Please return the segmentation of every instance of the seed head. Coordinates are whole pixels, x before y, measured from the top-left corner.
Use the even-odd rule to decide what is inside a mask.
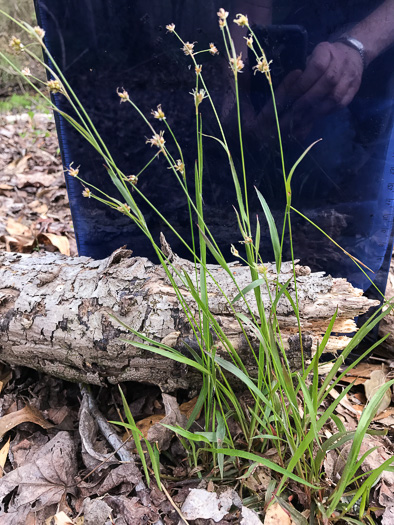
[[[76,168],[74,168],[72,167],[73,163],[72,161],[69,166],[66,171],[67,171],[70,176],[74,177],[78,176],[79,172],[79,170],[80,166],[79,166]]]
[[[253,239],[251,237],[247,236],[245,236],[243,241],[240,241],[242,245],[243,244],[253,244]]]
[[[178,158],[175,165],[168,168],[169,169],[174,169],[179,172],[183,175],[185,174],[185,170],[184,163],[179,159]]]
[[[126,91],[123,87],[121,92],[118,87],[117,89],[117,93],[120,98],[120,103],[121,103],[125,102],[130,101],[129,95],[127,91]]]
[[[201,73],[202,69],[202,65],[196,65],[195,67],[195,71],[197,76]]]
[[[24,76],[31,76],[31,71],[29,67],[25,67],[25,68],[21,70],[21,74]]]
[[[257,61],[257,65],[252,68],[255,69],[254,74],[258,72],[264,73],[266,75],[267,79],[270,79],[270,64],[273,63],[271,59],[268,63],[266,56],[264,55],[259,59]]]
[[[59,80],[57,79],[53,80],[50,80],[46,82],[47,87],[48,87],[50,92],[54,94],[56,93],[63,92],[63,89],[61,84]]]
[[[220,8],[218,12],[217,11],[217,15],[220,19],[225,20],[226,20],[229,14],[229,12],[225,11],[225,9],[224,8]]]
[[[129,213],[131,209],[130,206],[125,203],[115,208],[119,211],[124,214],[125,214]]]
[[[161,121],[166,119],[165,115],[162,109],[161,104],[160,103],[157,107],[157,110],[152,110],[151,113],[154,117],[156,119],[157,119]]]
[[[151,139],[147,139],[146,141],[147,145],[148,143],[152,145],[150,146],[155,146],[161,149],[163,149],[165,142],[165,140],[163,136],[164,134],[164,130],[160,131],[160,134],[155,133],[152,137]]]
[[[224,28],[226,24],[226,20],[229,14],[229,12],[225,11],[224,8],[220,8],[218,12],[217,11],[217,15],[219,18],[219,24],[220,28]]]
[[[136,185],[137,185],[138,181],[138,177],[135,175],[131,175],[127,177],[127,179],[131,184]]]
[[[194,48],[194,46],[196,42],[191,43],[189,42],[185,42],[183,48],[181,48],[184,52],[185,55],[188,55],[193,56]]]
[[[217,48],[214,44],[215,43],[210,43],[209,45],[210,47],[209,52],[213,55],[219,54],[219,52]]]
[[[41,40],[43,39],[45,35],[45,31],[40,27],[39,26],[35,26],[33,29],[36,34],[39,38]]]
[[[23,51],[24,49],[24,45],[22,44],[20,39],[15,36],[12,36],[11,40],[9,41],[9,45],[14,51],[19,52]]]
[[[203,100],[205,98],[208,96],[204,89],[200,89],[198,92],[196,89],[192,89],[194,90],[189,94],[193,95],[196,107],[200,106],[199,105]]]
[[[231,245],[231,251],[232,255],[236,256],[234,257],[239,257],[239,253],[237,249],[236,249],[234,245]]]
[[[244,37],[245,41],[246,39],[247,46],[251,49],[253,49],[253,37],[250,33],[250,35],[247,36],[249,37]]]
[[[173,23],[166,25],[167,32],[173,33],[175,29],[175,24]]]
[[[230,60],[230,64],[234,72],[241,72],[244,67],[244,63],[242,59],[242,52],[236,59],[232,58]]]
[[[237,25],[242,27],[244,26],[248,26],[249,24],[247,15],[237,14],[236,17],[237,18],[233,20]]]
[[[257,266],[256,264],[256,268],[259,274],[264,275],[268,274],[267,273],[267,267],[262,264],[258,264]]]
[[[92,194],[89,188],[84,188],[83,192],[82,193],[83,197],[90,198]]]

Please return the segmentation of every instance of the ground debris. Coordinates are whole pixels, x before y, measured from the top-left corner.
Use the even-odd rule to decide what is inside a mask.
[[[0,116],[0,250],[28,253],[35,251],[59,251],[66,255],[77,255],[76,245],[63,170],[53,116],[49,114],[38,114],[34,116],[27,114],[12,116]]]

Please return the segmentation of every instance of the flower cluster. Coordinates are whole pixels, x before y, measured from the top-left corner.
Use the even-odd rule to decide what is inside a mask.
[[[161,104],[160,103],[157,107],[157,110],[152,110],[151,113],[154,117],[154,118],[159,120],[161,121],[166,119],[164,112],[163,112]]]
[[[242,59],[242,53],[235,58],[231,58],[230,61],[231,68],[232,68],[234,72],[241,72],[244,67],[244,63]]]
[[[207,97],[208,95],[204,89],[196,90],[198,89],[193,89],[193,91],[189,94],[193,95],[196,107],[200,106],[199,105],[203,100],[203,99]]]
[[[168,32],[173,33],[175,29],[175,24],[173,23],[166,25],[166,28]]]
[[[14,51],[19,52],[23,51],[24,50],[24,46],[19,38],[13,35],[9,42],[9,45]]]
[[[148,143],[152,145],[150,146],[155,146],[161,149],[163,149],[165,142],[165,140],[163,136],[164,135],[164,131],[160,131],[160,133],[159,134],[155,133],[152,137],[151,139],[147,139],[146,141],[147,145]]]
[[[215,55],[219,54],[219,52],[217,48],[214,44],[215,43],[210,43],[209,45],[210,49],[209,50],[210,54]]]
[[[35,26],[33,29],[35,33],[41,41],[43,39],[45,35],[45,31],[40,27],[39,26]]]
[[[122,87],[122,91],[119,91],[119,88],[117,88],[117,93],[120,98],[120,103],[126,102],[130,101],[129,95],[127,91],[123,88]]]
[[[257,264],[255,268],[259,274],[264,275],[266,275],[268,270],[267,271],[267,267],[262,264]]]
[[[235,247],[234,245],[231,245],[231,251],[232,255],[236,256],[234,257],[239,257],[239,252]]]
[[[125,203],[115,208],[119,211],[124,214],[130,213],[131,208],[130,207],[130,206]]]
[[[31,71],[29,67],[26,67],[22,69],[21,72],[22,75],[28,77],[26,76],[31,76]]]
[[[178,159],[173,167],[175,170],[179,172],[183,175],[185,174],[185,170],[184,163],[179,159]],[[170,167],[169,169],[171,169]]]
[[[245,26],[249,26],[248,18],[247,15],[237,14],[236,17],[237,18],[233,20],[237,25],[242,27]]]
[[[250,35],[247,36],[249,37],[244,37],[245,41],[246,39],[247,46],[251,49],[253,49],[253,37],[250,33]]]
[[[198,63],[195,67],[195,71],[197,76],[201,73],[202,69],[202,65],[198,65]]]
[[[127,179],[131,184],[136,185],[137,185],[138,181],[138,177],[135,175],[131,175],[127,177]]]
[[[80,166],[79,166],[76,168],[74,168],[72,167],[73,163],[72,161],[69,166],[66,170],[70,176],[75,177],[77,177],[79,173],[79,170]]]
[[[257,61],[257,65],[252,68],[255,69],[254,74],[258,72],[264,73],[269,81],[270,79],[270,64],[273,63],[271,59],[268,63],[266,56],[264,55],[259,59]]]
[[[226,24],[226,20],[229,14],[230,13],[222,8],[221,7],[217,13],[218,18],[219,16],[219,25],[222,30],[224,28]]]
[[[84,188],[83,192],[82,193],[83,197],[89,198],[93,195],[92,194],[89,188]]]
[[[249,236],[245,236],[243,241],[240,241],[241,244],[253,244],[253,239],[250,237]]]
[[[46,82],[47,87],[48,87],[50,92],[54,94],[59,93],[63,93],[63,88],[59,80],[57,79],[53,80],[50,80]]]
[[[193,56],[194,50],[194,46],[196,42],[191,43],[189,42],[185,42],[183,47],[181,48],[185,55]]]

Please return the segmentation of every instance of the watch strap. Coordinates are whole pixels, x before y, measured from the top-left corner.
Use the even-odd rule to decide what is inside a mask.
[[[359,54],[362,60],[363,66],[363,70],[367,69],[366,68],[366,54],[365,49],[362,43],[354,37],[344,35],[335,40],[335,42],[343,43],[343,44],[356,50]]]

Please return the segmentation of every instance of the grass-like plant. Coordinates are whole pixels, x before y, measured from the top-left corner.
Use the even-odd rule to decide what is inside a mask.
[[[273,478],[263,502],[259,495],[247,498],[250,504],[260,509],[275,499],[290,513],[295,523],[309,523],[286,499],[295,482],[302,487],[307,505],[311,510],[310,523],[331,523],[343,520],[349,523],[373,523],[368,507],[371,488],[384,470],[392,469],[390,458],[376,470],[361,476],[360,466],[370,451],[360,457],[361,445],[384,394],[394,383],[394,379],[381,387],[366,406],[355,431],[348,431],[334,410],[353,386],[348,385],[333,402],[327,402],[327,397],[345,375],[384,340],[379,341],[343,371],[343,364],[350,353],[390,310],[392,305],[385,301],[385,310],[379,309],[356,334],[325,377],[319,378],[319,360],[331,335],[337,314],[332,319],[310,363],[302,356],[302,368],[295,373],[291,369],[284,348],[276,312],[279,300],[289,301],[297,319],[302,350],[302,343],[290,211],[302,213],[292,207],[292,188],[294,172],[314,143],[303,154],[287,173],[269,62],[246,16],[238,14],[233,22],[246,29],[246,44],[256,58],[255,73],[264,75],[271,90],[276,120],[283,175],[283,190],[286,196],[285,218],[282,231],[278,232],[274,219],[261,191],[256,189],[270,232],[277,274],[275,282],[269,282],[260,250],[260,222],[252,229],[248,201],[249,184],[244,155],[241,109],[238,80],[244,66],[241,53],[235,47],[228,21],[229,13],[222,9],[217,13],[235,89],[241,173],[237,172],[225,133],[198,60],[199,53],[217,54],[217,49],[212,43],[208,49],[197,51],[194,43],[184,41],[173,24],[166,25],[169,37],[176,38],[194,67],[195,87],[192,92],[195,107],[196,161],[190,175],[182,150],[160,103],[153,113],[154,118],[165,126],[166,136],[155,128],[124,89],[117,91],[121,101],[130,104],[152,133],[148,143],[156,149],[150,161],[135,175],[128,177],[120,170],[94,124],[45,45],[43,29],[15,21],[43,50],[53,67],[49,67],[33,50],[32,44],[24,45],[18,37],[11,40],[11,47],[38,62],[47,70],[49,80],[43,84],[53,93],[60,93],[68,100],[73,116],[59,110],[45,93],[37,87],[41,79],[32,78],[29,69],[20,70],[4,53],[0,56],[41,95],[49,106],[71,124],[102,157],[109,175],[119,192],[119,199],[106,195],[100,188],[84,181],[77,167],[67,166],[67,173],[83,182],[83,196],[96,199],[128,216],[150,241],[184,311],[199,347],[199,352],[189,347],[190,357],[126,326],[134,337],[130,344],[192,367],[201,373],[202,387],[195,407],[185,428],[171,427],[184,445],[190,466],[201,476],[201,470],[213,476],[247,479],[259,465],[269,468]],[[203,146],[204,129],[200,112],[201,103],[209,104],[218,124],[220,136],[211,138],[220,144],[227,156],[229,173],[236,191],[238,224],[247,257],[241,261],[250,268],[250,284],[241,289],[204,217],[203,200],[204,151]],[[186,242],[139,188],[137,179],[159,155],[163,155],[182,189],[189,208],[191,243]],[[178,269],[167,258],[153,236],[135,199],[136,194],[155,210],[158,215],[189,251],[195,269],[194,276]],[[207,288],[208,278],[214,281],[242,330],[256,364],[257,375],[251,374],[211,310]],[[329,484],[324,475],[324,460],[329,451],[340,448],[349,441],[351,445],[340,480],[336,485]],[[208,251],[237,287],[237,297],[230,297],[215,280],[207,265]],[[293,293],[289,292],[289,283],[281,283],[282,254],[286,236],[289,243],[293,266]],[[137,427],[123,397],[128,427],[133,433],[148,481],[149,474]],[[160,485],[158,450],[145,442],[156,479]],[[250,406],[244,407],[230,377],[236,378],[250,398]],[[195,431],[193,425],[202,408],[205,422],[203,431]],[[269,304],[263,304],[261,285],[273,290]],[[263,456],[265,451],[276,448],[278,460],[274,462]],[[231,418],[241,428],[236,440],[228,423]],[[194,299],[196,315],[191,309],[182,289]],[[329,437],[322,432],[327,423],[337,430]],[[187,184],[191,175],[195,182],[195,195],[191,195]],[[246,294],[252,291],[256,302],[254,308]],[[198,243],[194,236],[193,221],[198,224]],[[250,330],[259,343],[254,346],[248,336]],[[240,312],[239,301],[247,308],[248,316]],[[348,254],[363,272],[362,263]],[[217,342],[225,350],[218,355]],[[241,258],[233,245],[232,255]]]

